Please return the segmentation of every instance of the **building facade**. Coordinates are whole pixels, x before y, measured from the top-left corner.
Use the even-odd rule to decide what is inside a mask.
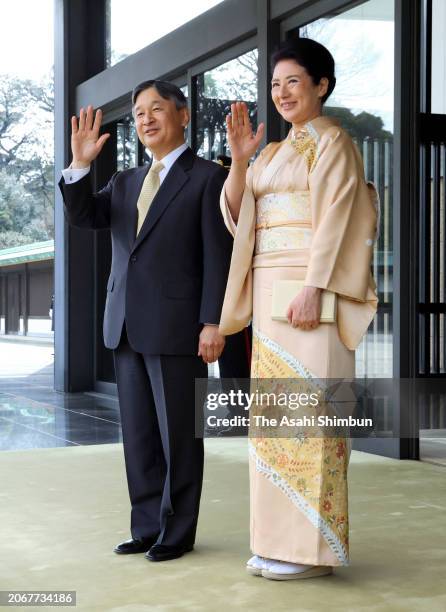
[[[169,80],[181,87],[188,97],[191,114],[188,136],[189,145],[200,155],[215,160],[219,154],[228,154],[224,119],[234,99],[247,101],[253,123],[265,122],[265,143],[285,137],[288,127],[281,122],[271,102],[269,57],[276,44],[290,36],[312,37],[329,47],[337,63],[337,86],[324,112],[337,116],[354,139],[363,156],[366,178],[375,182],[381,197],[380,235],[374,251],[373,265],[380,301],[378,313],[357,353],[357,376],[399,380],[444,379],[446,372],[445,300],[446,224],[444,178],[446,174],[446,63],[442,33],[446,24],[446,11],[442,0],[226,0],[118,62],[114,48],[112,25],[121,0],[56,0],[55,94],[56,98],[56,178],[70,162],[70,117],[89,104],[103,109],[105,127],[112,135],[93,168],[93,181],[99,189],[115,171],[148,162],[137,140],[132,117],[130,93],[135,84],[154,77]],[[56,189],[55,296],[57,307],[55,338],[55,386],[60,391],[113,391],[114,381],[112,355],[102,345],[102,318],[111,251],[108,232],[87,233],[65,225],[60,194]],[[403,384],[390,409],[404,435],[354,441],[357,448],[401,458],[419,458],[420,429],[446,428],[446,405],[426,406],[428,418],[420,424],[419,402],[408,396]],[[142,10],[132,18],[153,19]]]
[[[40,336],[52,337],[52,321],[49,313],[51,309],[54,282],[53,277],[54,244],[52,240],[11,248],[0,250],[0,336],[7,335]]]

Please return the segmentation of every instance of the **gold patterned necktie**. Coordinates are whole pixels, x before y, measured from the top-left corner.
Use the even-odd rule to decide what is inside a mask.
[[[136,235],[138,235],[146,217],[151,204],[160,186],[160,179],[159,174],[164,167],[162,163],[157,161],[152,164],[146,176],[137,202],[138,218],[137,230]]]

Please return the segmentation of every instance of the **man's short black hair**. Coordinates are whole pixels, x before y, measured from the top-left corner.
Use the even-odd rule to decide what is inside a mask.
[[[173,100],[177,109],[178,110],[187,107],[187,100],[180,88],[173,84],[166,81],[152,79],[142,82],[135,87],[132,93],[132,105],[134,106],[140,93],[146,89],[155,88],[156,90],[163,99]]]
[[[271,57],[271,68],[273,73],[276,64],[282,60],[291,59],[295,61],[301,66],[305,68],[307,72],[312,78],[314,84],[318,85],[325,76],[328,80],[328,88],[326,93],[321,99],[323,105],[334,90],[336,84],[335,69],[335,62],[333,57],[327,48],[318,42],[308,38],[299,38],[293,37],[283,42],[273,53]]]

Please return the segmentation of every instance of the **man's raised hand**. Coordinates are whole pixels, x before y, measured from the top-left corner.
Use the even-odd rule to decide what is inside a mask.
[[[82,107],[80,110],[79,122],[76,116],[72,117],[71,122],[72,130],[71,143],[73,158],[71,168],[83,168],[88,167],[91,163],[99,154],[110,135],[109,133],[99,136],[99,132],[102,120],[102,112],[99,108],[94,116],[93,106],[89,105],[86,110]]]

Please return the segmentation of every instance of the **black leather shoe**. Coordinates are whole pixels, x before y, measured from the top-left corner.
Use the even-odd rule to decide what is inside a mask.
[[[181,547],[170,546],[166,545],[154,544],[146,554],[145,553],[145,558],[151,561],[157,562],[170,560],[178,558],[183,556],[184,554],[193,550],[193,546]]]
[[[123,542],[119,544],[114,548],[114,552],[118,554],[128,554],[145,553],[153,546],[157,539],[157,537],[153,537],[151,538],[135,539],[131,539]]]

